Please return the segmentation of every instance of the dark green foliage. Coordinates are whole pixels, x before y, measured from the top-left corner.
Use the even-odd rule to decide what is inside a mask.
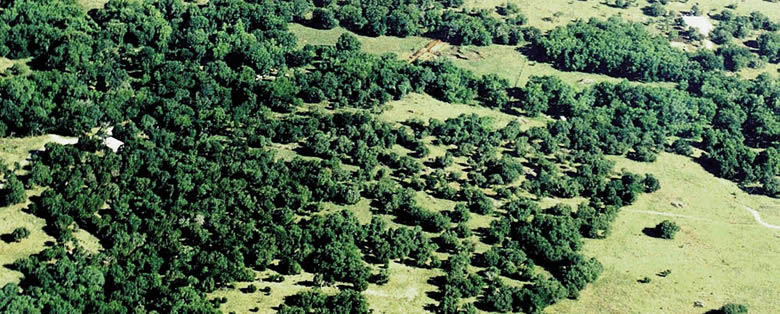
[[[330,9],[324,8],[317,8],[313,10],[313,14],[311,24],[317,28],[326,29],[331,29],[338,26],[339,21],[335,18],[335,14]]]
[[[389,35],[403,37],[425,34],[442,39],[454,44],[473,45],[489,45],[493,43],[508,44],[516,44],[523,39],[520,27],[525,19],[520,15],[505,19],[496,19],[485,10],[472,14],[455,10],[443,10],[447,8],[457,8],[462,5],[462,1],[437,0],[428,2],[419,0],[415,0],[399,4],[384,1],[374,2],[334,2],[314,1],[315,7],[312,19],[307,23],[318,28],[330,29],[339,24],[352,31],[371,36]],[[302,12],[294,14],[294,17],[303,17]]]
[[[577,22],[564,27],[557,27],[544,36],[536,38],[533,42],[534,55],[564,70],[600,73],[642,81],[676,81],[685,79],[694,66],[685,53],[669,46],[665,39],[652,36],[640,24],[625,22],[617,18],[611,18],[606,21],[595,19]]]
[[[11,234],[11,237],[14,242],[20,242],[24,239],[28,237],[30,235],[30,231],[27,229],[23,227],[19,227],[14,229]]]
[[[388,280],[386,270],[373,277],[368,263],[398,262],[417,267],[444,268],[438,311],[476,312],[475,306],[460,299],[475,297],[483,305],[504,311],[536,312],[564,297],[574,297],[602,271],[599,262],[581,255],[582,237],[604,238],[620,207],[632,203],[639,193],[659,187],[652,177],[613,173],[605,154],[624,154],[634,147],[656,152],[670,135],[701,142],[705,157],[719,175],[746,183],[761,183],[764,194],[778,193],[777,113],[777,83],[766,75],[746,82],[711,72],[733,64],[743,51],[687,54],[671,49],[633,24],[618,22],[585,22],[544,35],[534,28],[519,28],[527,20],[509,5],[501,11],[510,17],[498,19],[488,10],[461,11],[462,1],[361,2],[213,0],[199,6],[180,1],[111,1],[86,15],[73,2],[15,1],[11,6],[31,10],[20,13],[8,8],[0,13],[0,53],[30,55],[33,71],[0,81],[0,137],[59,133],[81,136],[75,146],[50,145],[33,156],[27,182],[6,173],[3,192],[39,184],[44,190],[28,209],[45,220],[55,243],[41,253],[15,263],[26,280],[2,289],[1,312],[215,312],[225,298],[207,301],[206,294],[235,282],[254,280],[254,271],[273,267],[272,281],[283,282],[288,274],[315,273],[315,284],[336,284],[340,292],[334,296],[311,290],[292,297],[278,309],[284,313],[366,313],[369,307],[358,291]],[[315,27],[331,28],[339,24],[366,35],[427,35],[459,44],[515,43],[532,39],[558,67],[619,75],[633,79],[679,81],[679,90],[627,83],[600,83],[580,90],[552,77],[535,77],[518,91],[497,75],[477,76],[444,60],[408,63],[393,55],[375,56],[360,51],[360,42],[352,35],[342,35],[335,46],[298,46],[285,23],[304,20],[311,12]],[[556,121],[526,131],[518,120],[498,130],[488,118],[468,114],[442,121],[411,121],[399,126],[374,116],[385,104],[413,92],[425,92],[443,101],[482,105],[515,113],[547,114]],[[538,195],[590,198],[575,211],[565,205],[540,210],[538,202],[522,197],[524,189]],[[114,126],[114,135],[126,144],[116,154],[102,146],[100,136],[83,136],[95,127]],[[371,222],[363,226],[350,211],[331,210],[330,205],[353,205],[365,197],[370,199]],[[103,248],[98,254],[86,254],[72,237],[76,225],[98,238]],[[417,200],[427,194],[459,202],[453,211],[424,207]],[[469,230],[469,212],[495,216],[487,230]],[[429,138],[449,151],[428,170]],[[439,249],[426,232],[443,232],[437,240],[448,256],[444,262],[434,253]],[[502,285],[500,275],[530,282],[520,288]],[[494,245],[476,256],[474,235]],[[533,272],[536,264],[543,265],[553,277],[544,279]],[[471,262],[487,268],[477,273],[469,272]],[[387,220],[412,227],[387,228]],[[453,158],[466,160],[452,173]],[[398,144],[413,153],[392,153]],[[306,157],[287,158],[290,149]],[[6,52],[9,44],[27,47]],[[757,14],[749,22],[767,23]],[[458,175],[462,165],[469,176]]]
[[[648,162],[652,162],[656,160],[657,156],[655,152],[645,146],[637,146],[632,151],[627,154],[627,157],[637,161]]]
[[[733,38],[733,37],[732,33],[722,28],[716,28],[710,32],[710,38],[714,43],[719,44],[726,44],[730,42]]]
[[[24,202],[26,199],[26,195],[24,185],[18,178],[15,174],[10,171],[4,171],[4,176],[5,176],[2,189],[0,187],[0,206],[8,206],[18,204]]]
[[[756,58],[754,54],[752,54],[748,48],[737,46],[733,44],[730,44],[720,48],[715,52],[719,55],[723,57],[724,61],[724,67],[731,71],[738,71],[743,68],[754,65]]]
[[[569,86],[562,82],[559,78],[551,76],[533,76],[529,80],[525,87],[521,89],[520,104],[521,108],[530,115],[534,116],[540,113],[545,113],[554,117],[563,116],[570,116],[576,111],[575,107],[577,104],[575,97],[575,91]]]
[[[666,14],[666,9],[663,4],[659,3],[660,2],[655,2],[650,5],[646,7],[643,8],[643,12],[647,15],[654,17],[662,16]]]
[[[650,174],[646,174],[645,179],[642,181],[644,185],[644,192],[647,193],[651,193],[656,191],[660,189],[660,184],[659,180],[652,175]]]
[[[777,31],[780,26],[777,22],[772,22],[769,18],[760,12],[756,11],[747,16],[736,16],[732,10],[725,10],[717,17],[720,21],[713,31],[714,34],[717,34],[717,39],[734,37],[743,38],[750,36],[754,30],[767,30],[769,33]],[[721,41],[715,43],[723,43],[722,39]]]
[[[335,295],[331,296],[325,294],[320,291],[316,290],[307,290],[286,298],[285,303],[280,306],[279,313],[291,314],[304,313],[332,314],[341,313],[346,313],[365,314],[370,313],[367,301],[360,293],[352,290],[344,290]]]
[[[686,156],[690,156],[693,152],[693,148],[692,147],[688,141],[684,139],[678,139],[673,142],[671,149],[674,152],[678,154]]]
[[[336,46],[337,49],[343,51],[359,51],[361,47],[361,44],[355,36],[349,33],[344,33],[340,35],[337,41]]]
[[[464,222],[468,222],[470,218],[470,213],[468,207],[463,203],[458,202],[455,206],[453,211],[450,216],[453,222],[458,223]]]
[[[93,33],[95,25],[88,20],[84,11],[74,0],[60,0],[26,1],[12,1],[0,14],[0,40],[0,55],[15,59],[40,56],[49,52],[54,52],[58,49],[66,49],[69,40],[74,41],[90,40],[89,36]]]
[[[768,58],[769,62],[777,63],[780,62],[780,34],[771,32],[762,34],[757,38],[758,52],[759,54]]]
[[[661,238],[668,239],[673,239],[676,233],[680,231],[680,227],[674,222],[668,220],[664,220],[655,227],[657,233]]]
[[[559,262],[573,254],[581,248],[582,242],[578,222],[571,217],[546,214],[535,215],[529,223],[520,222],[517,229],[513,228],[514,238],[519,239],[523,239],[523,245],[529,254],[546,262]]]
[[[719,313],[726,314],[746,314],[749,312],[747,306],[741,304],[729,303],[724,305],[716,311]]]

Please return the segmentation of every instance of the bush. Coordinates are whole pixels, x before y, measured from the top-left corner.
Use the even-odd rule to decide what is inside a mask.
[[[676,233],[680,231],[680,227],[674,222],[668,220],[664,220],[656,226],[656,231],[658,235],[662,238],[667,239],[673,239]]]
[[[678,139],[673,142],[672,147],[672,151],[675,153],[686,156],[690,156],[693,152],[692,146],[690,144],[687,140],[683,139]]]
[[[657,157],[655,153],[650,149],[644,146],[638,146],[634,148],[635,149],[626,156],[631,159],[636,161],[647,162],[654,162]]]
[[[21,242],[21,240],[26,238],[30,235],[30,231],[24,227],[20,227],[15,229],[12,231],[11,236],[14,242]]]
[[[257,287],[253,284],[251,284],[247,286],[246,291],[249,293],[253,293],[257,291]]]
[[[356,36],[355,36],[350,33],[344,33],[340,35],[337,41],[336,46],[337,49],[343,51],[359,51],[361,47],[361,43],[359,41]]]
[[[646,176],[644,180],[643,181],[644,189],[645,193],[651,193],[656,191],[660,189],[660,183],[658,179],[656,178],[651,174],[646,174]]]
[[[662,16],[666,14],[666,10],[663,4],[656,2],[651,5],[644,8],[643,12],[647,15],[655,17]]]
[[[729,303],[724,305],[718,310],[718,313],[727,314],[744,314],[748,313],[748,309],[747,306],[740,304]]]

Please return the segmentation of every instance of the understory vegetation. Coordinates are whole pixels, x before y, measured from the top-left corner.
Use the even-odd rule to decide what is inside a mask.
[[[780,193],[778,144],[780,103],[780,84],[768,74],[749,81],[723,74],[732,68],[725,53],[683,53],[635,25],[617,20],[579,22],[543,34],[526,26],[517,8],[504,8],[502,17],[461,10],[459,1],[411,1],[398,8],[394,2],[211,0],[202,5],[178,0],[132,1],[113,0],[87,13],[73,0],[0,0],[0,56],[15,59],[29,58],[30,73],[0,78],[0,137],[19,137],[54,133],[79,137],[77,145],[48,144],[25,166],[3,164],[0,206],[27,202],[26,188],[43,188],[24,210],[44,219],[54,244],[11,265],[25,277],[0,289],[0,312],[120,313],[125,312],[218,312],[222,299],[206,297],[209,292],[254,279],[257,271],[274,271],[273,281],[305,272],[315,274],[311,288],[286,298],[279,313],[369,313],[363,290],[389,281],[385,268],[391,261],[422,269],[442,269],[443,276],[434,278],[437,303],[425,310],[447,313],[486,311],[535,313],[564,298],[575,298],[605,270],[597,258],[583,254],[583,238],[605,239],[622,207],[632,204],[640,194],[656,192],[662,184],[653,174],[619,171],[605,155],[622,155],[649,163],[662,149],[689,155],[693,145],[706,153],[698,160],[710,171],[756,193],[775,196]],[[535,76],[522,88],[494,75],[477,76],[443,59],[408,63],[391,54],[378,56],[361,52],[360,42],[348,32],[333,46],[300,47],[286,26],[293,21],[328,29],[340,25],[359,34],[404,36],[423,35],[462,45],[516,44],[528,40],[537,57],[563,69],[607,74],[636,80],[680,82],[677,88],[651,87],[625,81],[575,88],[552,76]],[[379,119],[376,114],[410,93],[424,93],[444,102],[482,106],[519,116],[505,126],[497,127],[490,118],[472,114],[446,119],[410,119],[396,124]],[[324,211],[325,203],[345,208],[368,199],[371,220],[364,223],[349,209]],[[98,239],[103,250],[88,252],[73,235],[82,228]],[[526,128],[520,118],[543,115],[552,118],[543,126]],[[578,200],[576,205],[541,206],[544,197]],[[115,152],[104,145],[108,127],[123,145]],[[451,208],[430,208],[419,197],[452,201]],[[488,219],[488,227],[472,230],[467,223],[475,217]],[[658,226],[664,237],[673,238],[676,225]],[[295,151],[294,158],[279,158],[279,146]],[[23,241],[29,230],[13,231],[13,241]],[[334,295],[321,291],[324,286],[339,289]]]

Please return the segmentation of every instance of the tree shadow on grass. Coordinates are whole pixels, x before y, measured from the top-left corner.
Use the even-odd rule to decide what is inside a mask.
[[[647,227],[642,230],[642,231],[644,234],[650,237],[662,239],[661,234],[656,228]]]
[[[8,244],[16,242],[13,237],[11,233],[8,233],[0,235],[0,240]]]

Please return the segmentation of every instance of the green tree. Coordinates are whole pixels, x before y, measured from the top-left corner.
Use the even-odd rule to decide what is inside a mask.
[[[718,313],[727,314],[748,314],[748,309],[746,305],[740,304],[729,303],[722,306],[722,307],[718,309]]]
[[[26,199],[26,195],[24,185],[21,180],[19,180],[15,174],[6,170],[4,182],[4,186],[0,190],[0,206],[8,206],[18,204],[24,202]]]
[[[338,25],[338,21],[335,17],[335,14],[330,9],[324,8],[315,8],[313,12],[311,23],[314,27],[324,29],[330,29],[334,28]]]
[[[336,44],[336,48],[341,51],[359,51],[361,47],[361,44],[358,38],[350,33],[344,33],[339,36]]]

